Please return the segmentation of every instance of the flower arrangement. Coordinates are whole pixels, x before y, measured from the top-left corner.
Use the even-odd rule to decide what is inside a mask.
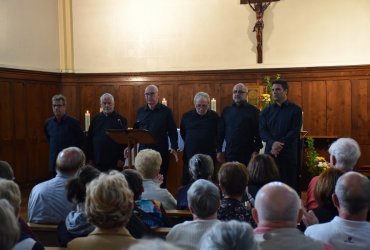
[[[271,95],[272,89],[272,83],[271,78],[270,76],[266,76],[264,77],[264,81],[266,85],[266,86],[263,91],[263,92],[260,97],[260,108],[261,110],[268,106],[272,103]],[[281,78],[281,76],[280,74],[276,74],[275,79],[276,80]]]
[[[306,140],[307,145],[306,156],[306,164],[308,168],[309,173],[313,176],[317,176],[321,174],[322,172],[330,167],[329,163],[326,161],[324,157],[318,155],[318,154],[314,146],[314,139],[310,137],[307,137]]]

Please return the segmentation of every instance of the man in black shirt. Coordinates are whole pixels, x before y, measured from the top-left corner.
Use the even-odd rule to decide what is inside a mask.
[[[146,87],[144,94],[145,98],[147,104],[137,110],[135,126],[133,127],[137,129],[145,129],[149,131],[154,135],[156,143],[154,144],[139,144],[139,150],[149,148],[157,151],[161,154],[162,162],[160,173],[164,177],[162,187],[166,187],[166,180],[169,162],[169,152],[175,156],[176,161],[178,161],[177,151],[178,147],[178,141],[177,128],[172,113],[171,109],[159,102],[158,88],[154,85],[150,85]],[[171,146],[169,150],[168,136],[170,138]]]
[[[106,133],[106,129],[127,129],[127,119],[114,110],[114,98],[110,93],[105,93],[100,98],[102,112],[93,117],[88,132],[88,145],[87,156],[88,162],[96,167],[101,171],[107,171],[111,169],[121,169],[124,164],[123,152],[126,145],[121,145],[112,140]]]
[[[275,102],[263,110],[261,113],[259,128],[262,140],[266,142],[265,153],[270,154],[274,157],[279,168],[280,173],[280,177],[282,181],[298,191],[298,175],[299,171],[298,160],[298,148],[300,136],[300,131],[302,124],[302,112],[301,107],[287,100],[288,86],[287,81],[280,79],[272,82],[272,95]]]
[[[219,128],[218,151],[217,156],[218,162],[224,162],[237,161],[242,163],[247,166],[253,153],[258,153],[262,146],[261,139],[258,130],[258,126],[259,110],[254,106],[250,104],[245,100],[248,90],[246,86],[242,83],[237,83],[233,89],[233,98],[234,102],[231,106],[225,107],[222,113]],[[222,148],[224,139],[226,142],[225,154],[222,153]]]
[[[194,98],[195,109],[190,110],[183,115],[180,125],[180,133],[185,145],[183,155],[183,169],[182,184],[185,185],[189,183],[190,179],[188,162],[193,155],[201,153],[211,156],[215,164],[216,163],[217,141],[217,132],[219,116],[215,111],[209,109],[210,102],[210,98],[208,94],[204,92],[198,92]]]
[[[52,108],[54,116],[46,120],[44,127],[44,132],[50,147],[49,158],[49,162],[48,166],[51,177],[54,177],[56,173],[56,159],[59,152],[66,148],[74,146],[78,147],[82,149],[84,142],[84,135],[81,129],[79,121],[72,117],[66,114],[66,97],[60,94],[52,96]]]

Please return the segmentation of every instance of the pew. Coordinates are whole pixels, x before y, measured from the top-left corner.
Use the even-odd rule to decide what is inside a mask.
[[[57,234],[57,225],[45,224],[40,224],[30,223],[28,222],[27,224],[29,227],[44,246],[53,247],[58,247],[59,245]],[[58,249],[60,248],[56,248],[54,249]]]

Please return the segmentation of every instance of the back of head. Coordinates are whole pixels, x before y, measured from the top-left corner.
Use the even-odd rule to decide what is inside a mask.
[[[191,175],[194,180],[201,179],[205,179],[210,180],[213,174],[214,168],[213,160],[212,159],[209,155],[201,154],[195,154],[189,161],[189,170]]]
[[[289,222],[295,225],[297,221],[300,207],[300,199],[296,191],[287,185],[283,183],[279,182],[270,182],[262,187],[257,193],[255,201],[255,207],[258,213],[259,224],[263,223],[278,222]]]
[[[134,200],[139,200],[141,195],[143,191],[143,178],[139,171],[132,169],[126,169],[122,172],[125,177],[127,182],[128,182],[129,187],[133,193],[134,195]]]
[[[154,250],[183,250],[181,247],[181,249],[178,247],[170,243],[158,238],[155,238],[151,239],[142,239],[137,243],[129,247],[128,250],[149,250],[147,249]]]
[[[274,160],[270,155],[266,154],[261,154],[254,156],[250,161],[247,169],[248,175],[248,184],[251,185],[255,185],[262,186],[270,182],[279,180],[280,176],[279,174],[279,170]]]
[[[334,142],[329,148],[329,154],[335,157],[336,162],[334,167],[342,169],[344,171],[349,171],[353,170],[353,169],[361,155],[361,153],[359,145],[354,139],[350,138],[340,138]]]
[[[339,203],[341,209],[350,214],[358,214],[368,210],[370,203],[370,180],[365,176],[359,173],[350,171],[344,174],[339,178],[336,184],[335,189],[335,193]]]
[[[13,180],[14,178],[14,173],[12,168],[8,162],[4,161],[0,161],[0,178],[8,179],[9,180]]]
[[[82,150],[76,147],[70,147],[65,149],[64,149],[58,154],[56,162],[56,166],[58,171],[65,174],[73,174],[80,168],[85,164],[85,155]]]
[[[8,202],[8,201],[4,199],[0,199],[0,249],[4,250],[8,250],[12,249],[14,245],[15,245],[19,238],[20,232],[17,219],[15,216],[14,211],[12,207]]]
[[[204,219],[216,214],[220,204],[220,195],[219,190],[216,185],[209,181],[203,179],[199,179],[192,184],[187,192],[187,198],[189,206],[193,214],[202,219]]]
[[[243,195],[244,192],[248,182],[248,176],[247,172],[246,167],[244,164],[237,162],[229,162],[222,164],[222,165],[218,173],[218,177],[219,183],[223,192],[227,195],[230,196],[239,196]]]
[[[209,230],[202,238],[200,244],[200,249],[209,250],[242,250],[246,249],[251,250],[258,250],[259,248],[258,243],[255,241],[252,227],[248,223],[236,221],[231,221],[218,223]]]
[[[158,173],[159,173],[160,167],[162,163],[162,159],[160,153],[154,150],[150,149],[145,149],[140,151],[137,155],[135,159],[135,167],[142,175],[144,179],[151,179],[155,178]]]
[[[86,194],[85,209],[87,216],[89,222],[94,225],[100,228],[118,228],[126,225],[129,220],[130,219],[133,207],[133,195],[124,176],[117,171],[111,171],[109,174],[101,173],[99,177],[90,182],[87,187]]]
[[[0,179],[0,199],[6,199],[12,206],[15,212],[15,216],[16,214],[17,216],[20,209],[21,201],[21,195],[19,187],[14,181],[4,179]]]
[[[331,198],[333,193],[334,193],[336,183],[339,177],[344,173],[342,170],[335,168],[330,168],[325,171],[321,173],[317,181],[314,189],[314,193],[315,199],[317,202],[320,208],[329,209],[335,209],[335,207],[333,203]]]
[[[92,166],[88,165],[82,167],[77,171],[76,176],[68,180],[65,189],[66,187],[67,198],[70,202],[77,203],[81,203],[85,201],[86,191],[86,185],[96,178],[100,175],[100,171],[96,168]]]

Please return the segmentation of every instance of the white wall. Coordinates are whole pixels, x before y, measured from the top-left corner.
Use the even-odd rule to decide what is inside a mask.
[[[57,72],[60,68],[59,63],[58,18],[57,0],[0,0],[0,67],[28,69]]]

